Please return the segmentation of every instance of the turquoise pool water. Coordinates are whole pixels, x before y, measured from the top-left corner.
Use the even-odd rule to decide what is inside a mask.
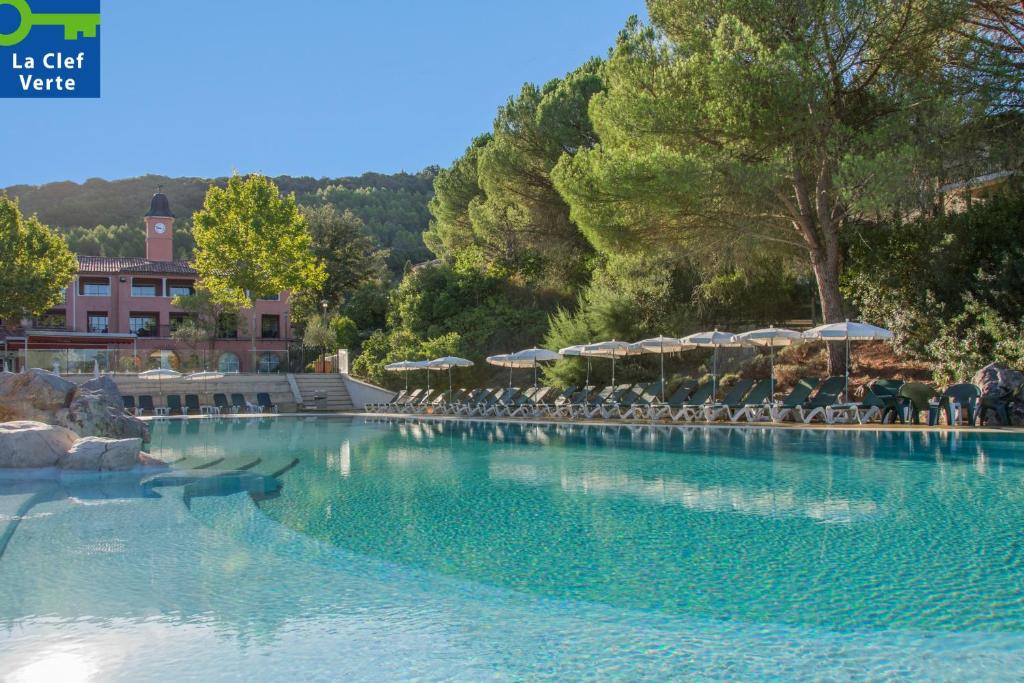
[[[1024,672],[1024,441],[1019,435],[717,428],[571,427],[442,422],[269,418],[155,423],[153,452],[179,461],[174,476],[90,475],[48,482],[0,472],[0,676],[16,680],[277,680],[286,675],[298,680],[1021,680]]]

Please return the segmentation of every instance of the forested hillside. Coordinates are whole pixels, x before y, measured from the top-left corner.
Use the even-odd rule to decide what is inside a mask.
[[[84,254],[110,256],[140,256],[144,254],[143,214],[148,206],[149,198],[158,186],[169,196],[176,216],[175,251],[178,258],[190,258],[193,242],[191,236],[191,215],[201,207],[208,187],[212,184],[223,186],[227,179],[181,178],[153,175],[117,180],[91,179],[83,183],[58,182],[35,186],[17,185],[6,188],[7,194],[19,200],[22,211],[28,215],[37,214],[42,222],[64,232],[73,251]],[[365,173],[357,177],[322,178],[279,176],[273,180],[284,193],[295,192],[300,205],[313,206],[332,204],[341,212],[349,210],[363,221],[364,233],[389,252],[387,262],[393,273],[400,273],[406,262],[419,262],[431,257],[420,238],[429,223],[428,203],[433,194],[432,184],[437,169],[428,168],[415,174],[402,173],[394,174]]]

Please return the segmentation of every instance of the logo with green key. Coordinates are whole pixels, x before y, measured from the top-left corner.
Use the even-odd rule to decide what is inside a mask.
[[[0,0],[0,98],[92,98],[100,96],[100,13],[99,0]]]

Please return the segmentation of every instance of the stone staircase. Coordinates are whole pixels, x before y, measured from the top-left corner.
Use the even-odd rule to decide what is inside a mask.
[[[312,374],[308,373],[289,375],[289,381],[290,385],[294,379],[293,392],[298,392],[297,403],[309,410],[317,410],[331,412],[354,411],[354,405],[349,394],[343,378],[340,374]],[[319,401],[315,400],[315,396],[323,396],[325,400]]]

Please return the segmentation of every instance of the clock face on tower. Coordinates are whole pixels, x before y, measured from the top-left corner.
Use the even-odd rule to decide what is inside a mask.
[[[154,229],[157,234],[164,234],[166,230],[166,226],[163,222],[159,222],[154,225]]]

